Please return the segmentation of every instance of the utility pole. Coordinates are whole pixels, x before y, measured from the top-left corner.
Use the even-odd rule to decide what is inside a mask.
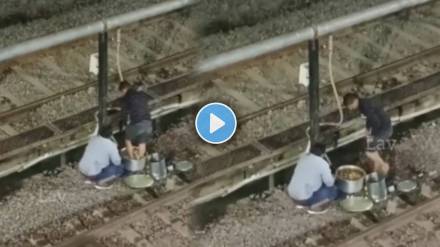
[[[315,144],[318,140],[319,134],[319,105],[320,101],[319,96],[319,40],[314,38],[313,40],[309,40],[308,44],[309,64],[309,85],[308,89],[309,95],[309,106],[310,128],[310,139],[311,145]]]
[[[98,117],[98,124],[100,129],[106,120],[106,115],[108,83],[108,36],[107,32],[99,33],[99,38],[98,36],[99,42],[99,58],[98,87],[98,106],[99,110]]]

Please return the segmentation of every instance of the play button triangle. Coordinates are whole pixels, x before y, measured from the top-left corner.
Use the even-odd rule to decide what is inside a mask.
[[[210,113],[210,119],[209,128],[210,134],[211,134],[215,132],[219,129],[223,127],[225,124],[225,122],[214,114],[212,113]]]

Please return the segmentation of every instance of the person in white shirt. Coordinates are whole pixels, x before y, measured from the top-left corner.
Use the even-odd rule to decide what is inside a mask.
[[[79,171],[87,178],[86,183],[93,184],[99,189],[109,188],[110,187],[109,183],[124,174],[124,169],[121,163],[121,158],[116,144],[111,140],[112,134],[112,129],[110,125],[101,127],[98,135],[91,137],[91,138],[79,163]]]
[[[313,207],[314,205],[318,205],[325,202],[329,202],[337,199],[341,194],[334,184],[335,180],[331,172],[330,166],[326,160],[321,157],[325,153],[326,145],[317,143],[311,147],[310,152],[301,157],[296,166],[292,177],[288,187],[288,195],[294,200],[296,204],[307,207]]]

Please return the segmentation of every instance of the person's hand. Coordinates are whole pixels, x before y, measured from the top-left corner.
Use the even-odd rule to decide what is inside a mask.
[[[125,122],[126,121],[123,120],[119,121],[119,131],[122,132],[124,131],[125,126]]]
[[[373,140],[372,133],[371,129],[367,129],[366,132],[366,140],[367,144],[371,143]]]
[[[371,127],[370,129],[366,129],[366,136],[369,137],[373,134],[372,133]]]

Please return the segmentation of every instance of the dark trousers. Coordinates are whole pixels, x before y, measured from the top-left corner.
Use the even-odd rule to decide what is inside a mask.
[[[122,165],[116,165],[110,164],[110,165],[103,169],[98,175],[89,177],[87,178],[91,180],[92,181],[101,183],[104,182],[109,182],[123,176],[125,172],[125,170]]]
[[[344,197],[345,196],[343,192],[341,191],[335,186],[327,187],[324,183],[319,190],[314,192],[310,198],[306,200],[299,201],[297,200],[293,200],[298,204],[299,204],[303,206],[307,206],[309,207],[325,201],[332,201],[340,199]]]

